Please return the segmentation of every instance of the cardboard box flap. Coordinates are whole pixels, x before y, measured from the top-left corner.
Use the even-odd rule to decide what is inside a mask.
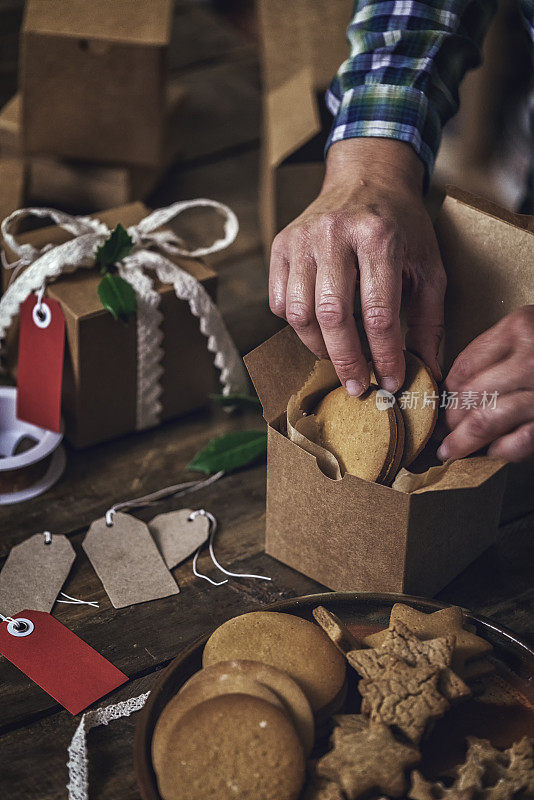
[[[392,484],[392,489],[411,495],[416,495],[436,491],[475,488],[483,484],[496,473],[506,466],[506,462],[501,459],[491,459],[485,456],[472,456],[467,458],[448,462],[442,465],[432,467],[423,473],[413,473],[406,469],[401,469]]]
[[[291,0],[257,0],[259,27],[262,57],[263,79],[268,92],[284,83],[304,67],[310,67],[313,91],[325,91],[341,64],[349,55],[346,33],[353,11],[353,0]]]
[[[299,390],[308,377],[317,359],[302,343],[291,327],[287,326],[244,357],[244,361],[263,407],[264,417],[269,424],[285,413],[289,398]]]
[[[170,37],[173,0],[112,0],[37,0],[27,0],[23,29],[25,33],[38,33],[48,35],[79,37],[83,41],[94,39],[160,46],[168,45]]]
[[[268,163],[271,167],[276,167],[288,156],[320,132],[321,124],[319,112],[313,87],[310,67],[305,67],[281,85],[267,93],[264,104],[265,123],[265,144]]]
[[[445,335],[443,355],[444,366],[447,371],[458,354],[475,338],[513,310],[534,301],[534,283],[530,266],[534,258],[534,219],[504,211],[488,201],[448,186],[447,195],[436,221],[436,232],[448,281],[445,305]]]
[[[102,305],[97,293],[97,287],[101,278],[99,272],[93,269],[80,269],[73,275],[69,275],[69,280],[48,284],[48,294],[58,301],[76,317],[85,317],[102,312]],[[130,204],[93,215],[112,228],[120,222],[126,228],[139,222],[151,212],[142,202],[135,202]],[[58,245],[72,238],[70,233],[56,226],[50,226],[19,235],[19,241],[30,243],[37,248],[49,243]],[[179,257],[180,265],[201,282],[214,277],[215,273],[203,261]],[[14,255],[6,248],[8,262],[14,260]]]

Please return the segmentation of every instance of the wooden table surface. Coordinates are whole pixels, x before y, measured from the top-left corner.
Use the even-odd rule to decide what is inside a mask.
[[[13,545],[44,529],[67,534],[76,550],[77,558],[64,589],[71,596],[99,601],[100,607],[55,605],[53,614],[131,677],[130,681],[97,706],[131,697],[150,689],[162,668],[186,645],[226,619],[253,606],[321,590],[320,585],[266,556],[263,547],[265,492],[264,464],[229,476],[182,501],[175,498],[135,514],[144,521],[161,512],[182,507],[207,508],[221,524],[216,546],[219,559],[232,570],[264,573],[272,576],[272,583],[235,579],[218,588],[192,576],[191,560],[173,571],[181,590],[178,596],[115,610],[80,546],[89,524],[104,513],[110,505],[192,477],[185,465],[212,437],[226,431],[264,424],[252,414],[229,416],[219,409],[210,409],[146,432],[80,452],[68,451],[68,469],[59,484],[43,496],[21,505],[0,508],[0,567]],[[153,198],[153,205],[202,195],[230,203],[241,219],[241,234],[232,249],[212,260],[220,275],[220,307],[243,354],[280,327],[269,313],[266,300],[266,272],[260,246],[257,219],[259,119],[259,80],[256,53],[229,28],[197,9],[180,3],[177,43],[173,51],[172,69],[180,71],[191,91],[190,134],[182,159]],[[11,800],[64,800],[67,796],[67,748],[78,722],[4,658],[0,662],[0,795]],[[509,627],[533,645],[534,597],[532,567],[534,516],[519,516],[502,527],[499,542],[476,561],[437,597],[441,600],[459,604]],[[89,733],[90,797],[102,800],[132,800],[139,798],[131,765],[135,715]],[[198,219],[190,225],[191,238],[198,234]],[[203,555],[198,566],[210,570],[208,559]]]

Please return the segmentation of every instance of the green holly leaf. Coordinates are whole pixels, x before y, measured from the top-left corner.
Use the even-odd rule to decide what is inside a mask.
[[[248,431],[238,431],[226,434],[211,441],[206,448],[196,455],[192,462],[188,465],[188,469],[209,474],[221,471],[230,472],[249,465],[265,455],[267,444],[267,434],[263,431],[250,430]]]
[[[217,394],[210,394],[209,396],[211,400],[222,406],[234,406],[251,409],[262,412],[262,407],[258,398],[251,395],[231,394],[227,395]]]
[[[120,319],[127,322],[131,314],[136,311],[137,305],[137,298],[134,290],[130,284],[117,274],[106,272],[98,286],[98,294],[103,307],[111,313],[115,319]]]
[[[133,241],[123,226],[119,223],[101,246],[96,249],[95,254],[95,262],[97,267],[100,267],[102,272],[105,273],[109,267],[115,265],[129,255],[133,247]]]

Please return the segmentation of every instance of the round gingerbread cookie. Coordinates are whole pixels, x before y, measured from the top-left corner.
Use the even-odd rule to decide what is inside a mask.
[[[404,383],[399,395],[414,399],[402,404],[401,409],[404,420],[405,434],[404,454],[401,464],[402,468],[409,466],[422,451],[432,435],[438,416],[438,403],[436,399],[438,395],[438,387],[430,370],[419,357],[409,351],[405,351],[406,370]],[[428,401],[425,405],[425,395]],[[431,396],[435,399],[430,401]]]
[[[313,623],[287,613],[261,611],[244,614],[229,620],[215,630],[206,643],[203,655],[203,666],[207,667],[217,662],[240,659],[260,661],[287,672],[299,685],[306,695],[316,716],[339,695],[345,684],[346,676],[346,662],[342,655],[319,627]]]
[[[397,444],[397,424],[395,412],[391,407],[382,408],[377,400],[377,389],[373,387],[361,397],[350,396],[344,387],[338,387],[326,395],[316,407],[315,414],[321,444],[337,458],[342,471],[369,481],[376,482],[384,477],[395,455]]]
[[[310,754],[313,748],[315,735],[314,718],[310,703],[301,688],[288,673],[270,665],[256,661],[246,660],[233,660],[213,664],[197,672],[184,684],[183,691],[189,687],[209,684],[215,682],[222,684],[232,683],[232,679],[237,675],[265,686],[275,694],[283,704],[289,715],[299,735],[306,757]]]
[[[256,681],[247,676],[237,674],[233,675],[226,675],[226,679],[220,680],[216,679],[206,683],[198,683],[184,686],[169,702],[163,710],[156,724],[152,740],[152,760],[156,772],[161,764],[162,757],[167,748],[170,732],[182,716],[192,708],[211,698],[228,694],[249,694],[271,703],[284,711],[283,703],[276,694],[263,684]]]
[[[386,485],[390,485],[393,481],[397,474],[404,458],[405,448],[405,437],[406,439],[404,419],[401,411],[399,408],[397,403],[394,403],[393,408],[395,413],[397,426],[397,440],[396,449],[392,461],[388,467],[385,475],[381,481]]]
[[[305,780],[305,759],[298,735],[285,713],[271,703],[250,695],[231,694],[209,699],[189,710],[171,727],[157,773],[159,791],[163,800],[198,800],[212,798],[219,800],[251,800],[255,798],[266,800],[297,800]]]

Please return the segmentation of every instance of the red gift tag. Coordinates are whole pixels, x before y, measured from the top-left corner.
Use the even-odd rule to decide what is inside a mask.
[[[61,391],[63,366],[65,331],[65,321],[59,302],[44,297],[39,308],[37,295],[31,294],[20,307],[20,326],[17,383],[17,417],[22,420],[52,431],[59,432],[61,411]]]
[[[0,653],[4,656],[68,710],[72,714],[76,714],[128,680],[125,675],[94,649],[47,612],[25,610],[16,615],[15,620],[25,620],[26,630],[18,631],[13,622],[0,624]]]

